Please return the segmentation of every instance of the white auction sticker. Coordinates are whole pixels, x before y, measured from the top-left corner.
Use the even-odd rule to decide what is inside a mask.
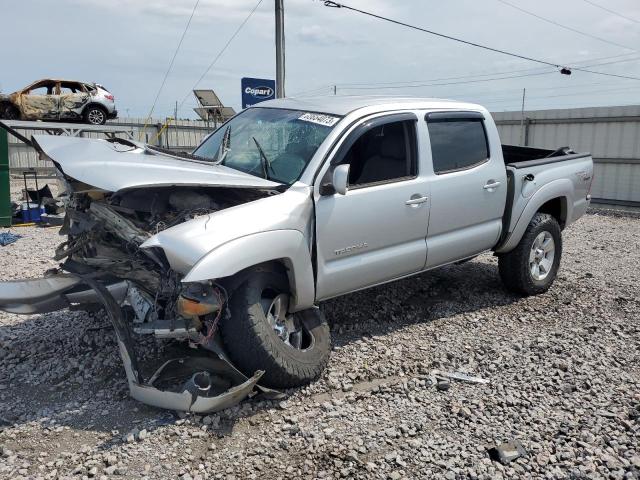
[[[331,127],[335,125],[340,119],[339,117],[335,117],[330,115],[314,113],[305,113],[298,118],[300,120],[318,124]]]

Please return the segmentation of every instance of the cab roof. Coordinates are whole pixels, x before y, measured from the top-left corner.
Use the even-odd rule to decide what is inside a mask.
[[[387,107],[391,109],[402,108],[435,109],[443,108],[450,109],[460,109],[485,110],[480,105],[446,99],[411,97],[377,96],[373,95],[367,96],[349,96],[337,95],[335,96],[307,97],[293,97],[271,100],[260,103],[251,108],[276,108],[309,111],[343,116],[360,109],[368,107],[379,107],[383,111]]]

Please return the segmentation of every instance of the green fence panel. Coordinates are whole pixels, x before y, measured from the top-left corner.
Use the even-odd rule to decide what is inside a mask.
[[[7,227],[11,226],[12,214],[11,208],[10,193],[9,168],[8,135],[4,129],[0,129],[0,227]]]

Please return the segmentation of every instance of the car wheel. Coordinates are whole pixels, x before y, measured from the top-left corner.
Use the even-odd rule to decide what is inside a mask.
[[[306,310],[292,314],[288,313],[289,293],[287,276],[283,273],[259,270],[255,270],[234,292],[230,300],[230,314],[224,317],[221,327],[222,338],[231,359],[247,376],[251,376],[258,370],[265,371],[260,383],[271,388],[288,388],[306,384],[318,377],[325,367],[330,353],[330,333],[328,325],[322,313],[316,308]]]
[[[499,273],[504,284],[509,290],[526,295],[536,295],[547,291],[554,282],[560,263],[562,251],[562,239],[560,227],[556,219],[549,214],[537,213],[529,224],[522,238],[516,248],[510,252],[499,256]]]
[[[12,105],[7,105],[2,109],[1,114],[2,112],[2,118],[9,120],[18,120],[20,117],[20,113],[18,109]]]
[[[84,115],[84,119],[86,123],[94,125],[102,125],[106,123],[107,118],[107,114],[104,108],[97,106],[90,106],[85,110]]]

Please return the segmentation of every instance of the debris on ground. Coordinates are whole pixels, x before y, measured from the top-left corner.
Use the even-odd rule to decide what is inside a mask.
[[[104,311],[67,310],[28,317],[0,312],[0,418],[0,479],[123,478],[173,479],[352,478],[488,479],[567,478],[637,479],[640,466],[640,218],[606,215],[588,215],[563,232],[562,264],[555,285],[544,295],[523,298],[506,292],[501,285],[495,257],[491,255],[322,303],[321,308],[331,323],[333,348],[326,372],[309,386],[287,391],[286,402],[257,396],[220,412],[204,415],[172,412],[147,406],[131,398],[115,334]],[[50,254],[61,241],[56,228],[23,227],[20,241],[0,252],[0,279],[36,278],[57,265]],[[144,373],[153,374],[156,359],[173,354],[171,342],[146,335],[137,348]],[[428,381],[432,370],[470,372],[491,382],[488,386],[452,380],[446,393]],[[486,448],[518,438],[529,454],[506,465],[490,459]]]
[[[5,246],[14,243],[19,239],[21,238],[21,235],[14,234],[10,232],[0,232],[0,246]]]
[[[524,448],[519,440],[514,440],[512,441],[503,443],[490,448],[487,451],[491,459],[506,465],[516,459],[527,455],[527,452]]]
[[[455,371],[457,372],[445,372],[435,371],[434,374],[436,377],[445,377],[454,380],[468,383],[483,384],[488,384],[489,380],[475,376],[470,375],[463,372]]]

